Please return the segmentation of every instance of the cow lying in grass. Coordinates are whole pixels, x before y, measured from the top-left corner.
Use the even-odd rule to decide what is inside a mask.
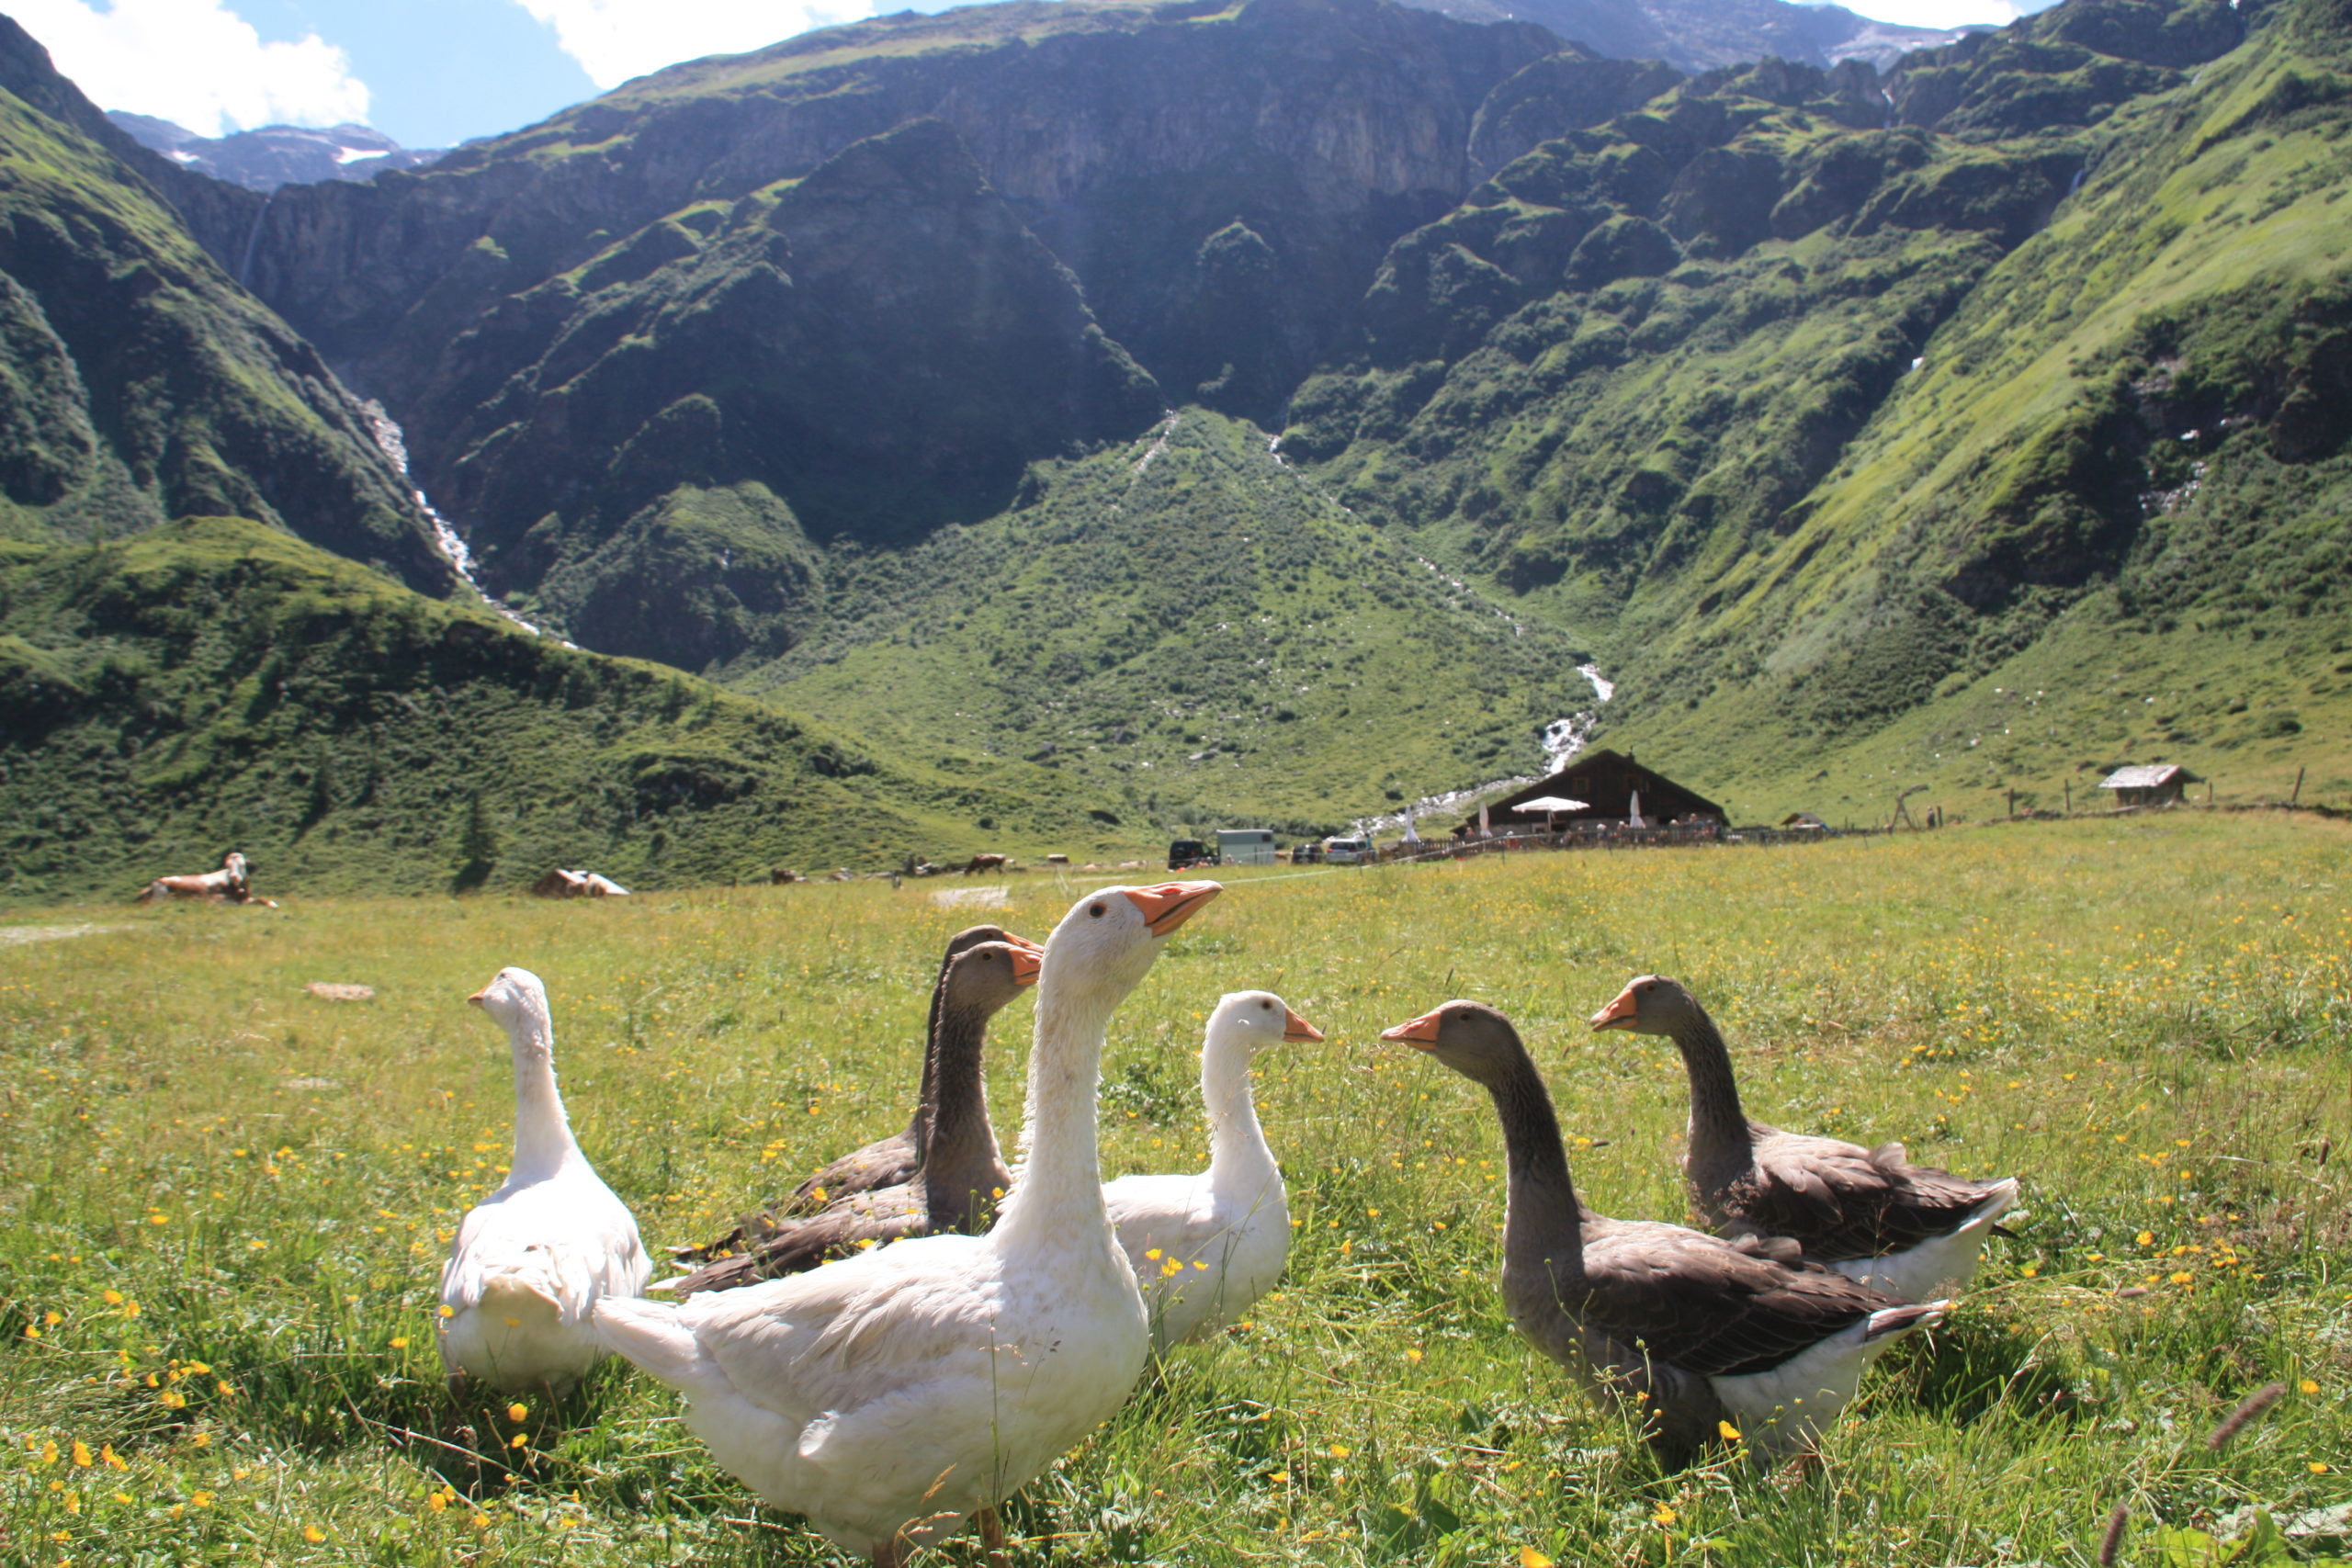
[[[255,899],[250,890],[248,863],[241,853],[232,851],[224,855],[221,868],[207,874],[161,876],[152,881],[138,897],[141,902],[158,903],[185,899],[238,903],[257,902],[275,907],[268,899]]]

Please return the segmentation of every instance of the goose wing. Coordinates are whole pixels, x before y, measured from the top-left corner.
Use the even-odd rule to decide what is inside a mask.
[[[1726,1192],[1725,1209],[1734,1222],[1764,1233],[1795,1238],[1811,1257],[1827,1259],[1865,1258],[1910,1247],[1959,1228],[1988,1197],[1994,1184],[1959,1178],[1940,1169],[1906,1164],[1900,1144],[1870,1150],[1838,1140],[1760,1129],[1751,1170]]]
[[[856,1195],[809,1217],[781,1222],[740,1254],[713,1260],[679,1280],[673,1287],[682,1298],[704,1292],[731,1290],[817,1269],[820,1265],[855,1256],[887,1243],[929,1234],[928,1217],[918,1189],[899,1187]]]
[[[1585,1282],[1581,1292],[1564,1291],[1564,1306],[1587,1326],[1622,1344],[1643,1348],[1654,1359],[1709,1376],[1743,1375],[1769,1370],[1885,1307],[1900,1304],[1818,1265],[1781,1263],[1756,1248],[1672,1225],[1608,1221],[1587,1226],[1584,1248]]]
[[[965,1363],[984,1360],[1001,1303],[990,1275],[953,1267],[978,1246],[973,1237],[930,1238],[786,1279],[696,1297],[678,1309],[684,1321],[738,1396],[800,1422],[851,1412],[926,1384],[986,1370]]]

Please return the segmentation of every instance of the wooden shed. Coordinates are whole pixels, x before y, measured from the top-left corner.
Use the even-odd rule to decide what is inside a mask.
[[[1626,823],[1634,814],[1636,801],[1643,822],[1654,826],[1696,818],[1724,822],[1725,811],[1713,801],[1613,750],[1602,750],[1580,755],[1555,774],[1488,803],[1489,821],[1497,833],[1510,828],[1544,828],[1545,818],[1523,817],[1511,810],[1518,804],[1548,796],[1564,796],[1587,803],[1582,810],[1558,813],[1550,818],[1563,828]],[[1453,830],[1455,838],[1475,835],[1478,825],[1475,812]]]
[[[2126,765],[2117,769],[2099,784],[2098,789],[2114,792],[2114,804],[2120,807],[2137,807],[2184,801],[2187,786],[2203,781],[2178,764]]]

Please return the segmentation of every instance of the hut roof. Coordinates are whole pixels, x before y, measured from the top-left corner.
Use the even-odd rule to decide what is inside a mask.
[[[2115,790],[2156,788],[2176,781],[2184,784],[2201,782],[2183,766],[2176,764],[2126,765],[2116,770],[2096,787]]]
[[[1559,796],[1589,803],[1580,811],[1557,813],[1557,819],[1564,823],[1623,820],[1628,814],[1633,795],[1639,793],[1643,817],[1656,822],[1693,816],[1726,817],[1722,807],[1615,750],[1602,750],[1580,754],[1555,773],[1487,803],[1490,818],[1499,824],[1510,823],[1516,807],[1544,796]],[[1474,811],[1457,831],[1476,830],[1476,816]]]

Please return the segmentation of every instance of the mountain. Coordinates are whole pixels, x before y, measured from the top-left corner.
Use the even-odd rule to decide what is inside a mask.
[[[920,756],[936,743],[1026,760],[1050,771],[1059,787],[1136,827],[1245,819],[1294,831],[1338,831],[1353,813],[1394,807],[1443,786],[1531,770],[1545,727],[1592,704],[1584,649],[1562,631],[1524,621],[1352,513],[1272,452],[1263,433],[1228,417],[1193,408],[1121,446],[1034,466],[1014,510],[975,525],[949,527],[901,550],[865,552],[834,569],[823,619],[786,657],[738,674],[734,683],[822,715],[890,754]]]
[[[366,414],[311,347],[232,281],[197,243],[153,184],[79,126],[107,123],[10,23],[0,33],[0,537],[84,539],[122,535],[187,513],[237,513],[275,524],[355,559],[377,563],[416,589],[446,593],[455,581],[409,485],[372,436]]]
[[[1908,788],[1967,813],[2064,798],[2114,761],[2177,760],[2241,788],[2352,790],[2346,551],[2352,327],[2339,142],[2352,116],[2352,30],[2340,0],[2082,0],[1877,67],[1765,60],[1697,73],[1372,0],[1063,4],[884,17],[665,72],[424,169],[254,195],[98,139],[75,96],[0,56],[28,126],[84,173],[0,191],[74,236],[99,194],[221,306],[151,360],[199,367],[241,332],[280,332],[398,419],[419,479],[476,546],[486,586],[582,650],[500,629],[498,670],[447,669],[426,684],[505,694],[445,717],[444,750],[507,746],[526,647],[588,675],[556,754],[643,728],[656,660],[748,736],[771,720],[854,757],[865,863],[911,851],[1138,842],[1176,826],[1250,818],[1299,831],[1536,767],[1547,727],[1594,706],[1584,664],[1616,683],[1600,731],[1748,818],[1799,807],[1867,819]],[[85,731],[59,721],[6,761],[61,806],[48,841],[124,865],[130,816],[73,793],[82,772],[136,799],[139,757],[215,723],[198,693],[252,688],[268,648],[198,639],[124,650],[173,675]],[[96,702],[116,635],[66,590],[177,536],[159,525],[116,544],[35,518],[8,616],[23,704]],[[782,739],[745,764],[759,791],[685,784],[675,818],[598,817],[589,847],[657,883],[719,874],[729,833],[799,856],[819,840],[737,802],[799,788]],[[367,670],[336,642],[236,753],[282,852],[295,846],[303,753],[361,722],[333,697]],[[357,836],[430,848],[442,880],[455,772]],[[20,352],[6,409],[61,408],[82,346]],[[369,579],[370,626],[477,619]],[[222,784],[203,769],[161,774],[193,823]],[[546,785],[611,800],[615,776],[582,761]],[[228,243],[261,303],[186,257]],[[283,507],[266,520],[396,571]],[[322,370],[303,396],[349,406]]]
[[[322,129],[276,124],[217,138],[207,138],[170,121],[128,111],[111,110],[107,118],[146,147],[187,169],[266,194],[283,185],[332,180],[368,180],[388,170],[421,167],[445,155],[442,150],[409,150],[370,127],[348,123]]]
[[[1772,66],[1688,85],[1643,112],[1531,151],[1442,221],[1398,243],[1374,292],[1390,297],[1362,369],[1309,383],[1283,445],[1347,500],[1470,579],[1515,591],[1517,614],[1576,628],[1620,681],[1611,740],[1740,799],[1884,815],[1896,788],[1920,784],[1983,810],[2013,789],[2050,805],[2120,760],[2163,758],[2282,791],[2302,760],[2346,790],[2346,607],[2349,245],[2338,213],[2352,176],[2335,152],[2352,103],[2345,13],[2325,4],[2237,8],[2073,2],[1993,36],[1905,60],[1886,87],[1895,124],[1876,130],[1865,97]]]
[[[1607,57],[1632,60],[1658,60],[1691,74],[1771,58],[1826,69],[1853,59],[1884,70],[1911,51],[1952,43],[1975,29],[1934,29],[1876,21],[1835,5],[1790,3],[1786,0],[1416,0],[1433,10],[1467,20],[1534,22],[1560,37]]]

